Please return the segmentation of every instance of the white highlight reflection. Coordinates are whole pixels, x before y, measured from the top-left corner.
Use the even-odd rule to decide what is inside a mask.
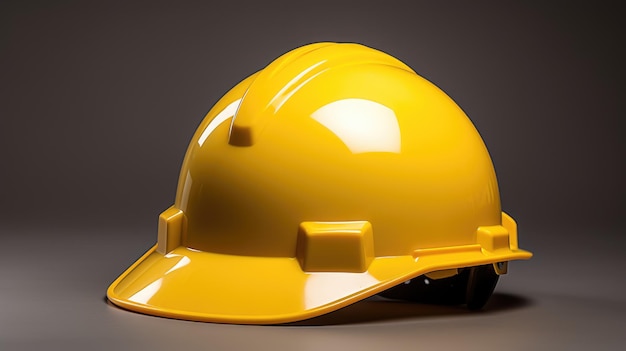
[[[337,135],[353,153],[378,152],[388,152],[399,153],[401,148],[401,138],[399,125],[394,111],[383,105],[370,100],[353,98],[335,101],[321,107],[314,112],[311,117]]]
[[[186,256],[179,256],[181,257],[174,267],[170,268],[165,274],[166,275],[189,264],[190,263],[190,259]]]
[[[226,107],[210,122],[202,133],[198,141],[199,146],[202,146],[210,134],[225,120],[234,116],[240,104],[242,99],[238,99],[231,103]]]
[[[150,299],[157,293],[161,286],[163,278],[159,278],[159,279],[150,284],[130,297],[129,300],[134,302],[143,304],[147,304]]]
[[[317,75],[317,74],[312,77],[310,77],[287,93],[288,88],[289,89],[304,77],[308,73],[318,66],[326,62],[328,60],[322,60],[302,71],[297,76],[292,79],[272,98],[271,103],[275,108],[275,111],[278,111],[283,104],[296,92],[310,80]]]
[[[379,281],[367,272],[359,273],[329,272],[311,273],[307,278],[305,285],[304,303],[306,309],[318,307],[363,290],[378,283]]]

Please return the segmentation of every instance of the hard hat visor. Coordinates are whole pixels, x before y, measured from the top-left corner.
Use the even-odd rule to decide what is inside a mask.
[[[107,293],[109,299],[118,306],[144,313],[167,317],[203,321],[246,324],[276,324],[306,319],[330,312],[378,293],[403,282],[434,270],[529,258],[531,254],[522,250],[500,250],[496,253],[485,252],[475,245],[470,245],[465,249],[459,248],[451,252],[447,251],[417,257],[413,255],[374,258],[367,271],[361,273],[341,272],[304,272],[297,259],[288,257],[257,257],[219,254],[199,251],[180,246],[164,256],[156,251],[156,246],[151,249],[117,279],[110,287]]]

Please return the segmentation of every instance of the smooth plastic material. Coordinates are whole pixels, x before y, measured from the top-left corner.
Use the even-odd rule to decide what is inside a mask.
[[[297,321],[330,312],[427,273],[435,280],[456,275],[459,268],[486,265],[496,269],[499,262],[530,258],[532,254],[518,248],[516,225],[512,218],[502,212],[495,173],[486,147],[468,117],[446,94],[391,55],[357,44],[318,43],[296,48],[236,85],[207,114],[192,139],[182,167],[175,204],[160,216],[158,243],[109,286],[108,297],[115,304],[139,312],[175,318],[215,322],[264,324]]]

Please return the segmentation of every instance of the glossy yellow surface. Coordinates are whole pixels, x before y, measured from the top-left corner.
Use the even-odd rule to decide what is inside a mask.
[[[446,94],[398,60],[382,52],[356,44],[317,43],[294,49],[235,86],[209,111],[193,137],[182,166],[175,204],[160,216],[158,244],[119,277],[108,290],[108,298],[117,305],[140,312],[183,319],[233,323],[280,323],[304,319],[330,312],[427,272],[433,277],[454,275],[455,268],[530,258],[532,254],[517,247],[516,222],[501,211],[496,177],[487,149],[468,117]]]

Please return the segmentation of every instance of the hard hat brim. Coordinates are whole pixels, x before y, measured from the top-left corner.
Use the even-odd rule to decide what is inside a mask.
[[[172,318],[201,321],[243,324],[276,324],[302,320],[328,313],[369,297],[407,280],[432,271],[451,268],[530,258],[532,254],[523,250],[499,250],[495,252],[488,252],[475,245],[417,257],[411,255],[375,258],[366,272],[358,273],[336,272],[304,272],[296,258],[284,257],[251,257],[202,252],[181,246],[164,255],[157,252],[155,245],[111,284],[107,292],[109,300],[120,307],[143,313]]]

